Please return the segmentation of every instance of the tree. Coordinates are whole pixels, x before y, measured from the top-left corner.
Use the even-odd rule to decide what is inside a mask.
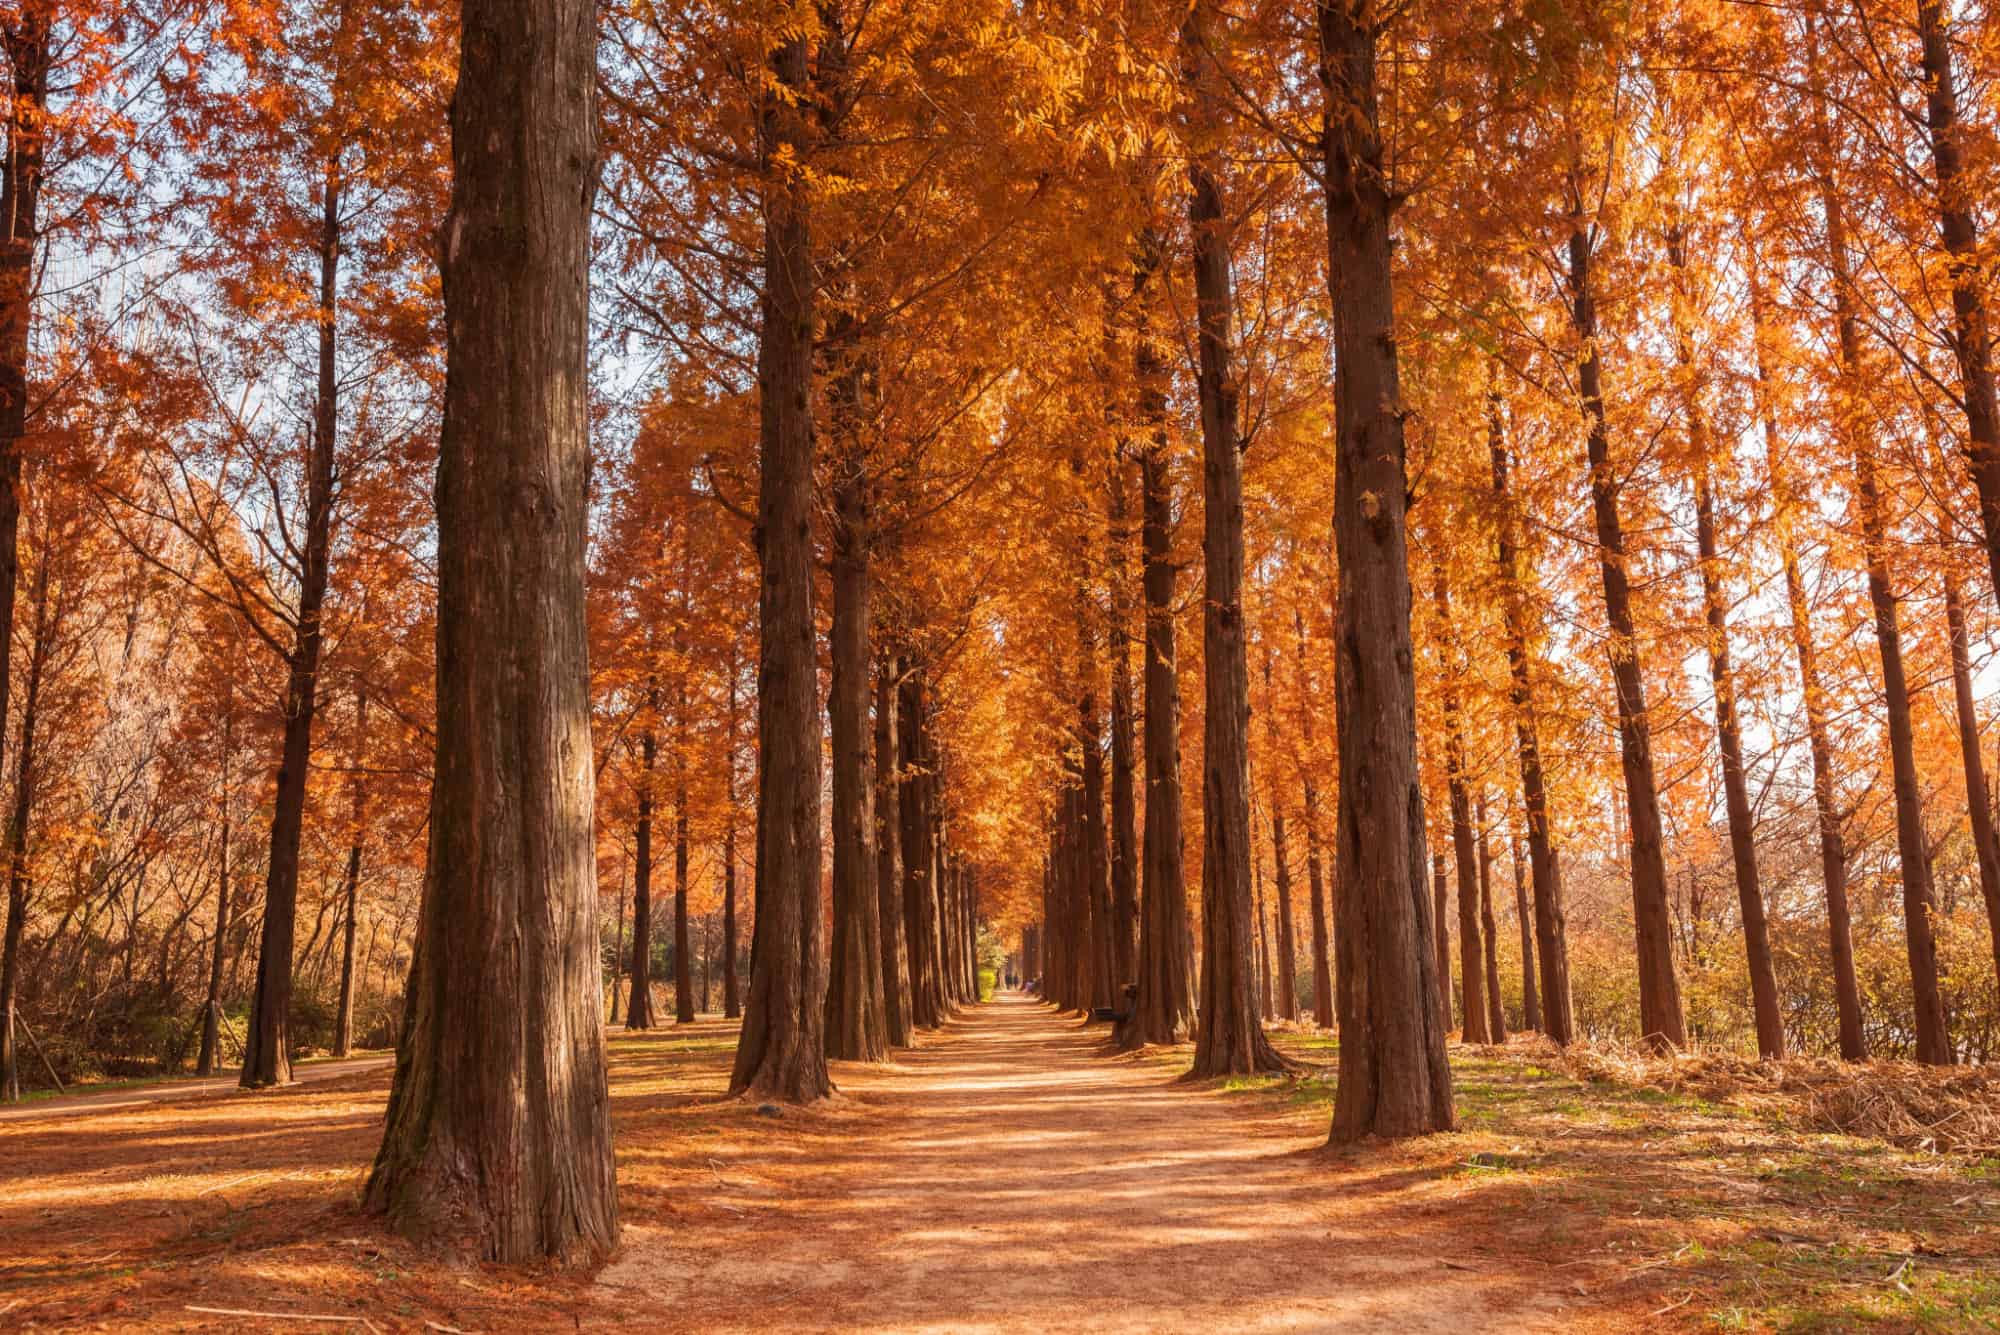
[[[401,1228],[500,1262],[601,1260],[616,1240],[617,1220],[597,947],[584,588],[588,444],[585,365],[590,200],[596,173],[595,30],[592,6],[572,0],[466,0],[452,119],[453,201],[440,248],[446,305],[448,374],[438,476],[439,569],[437,754],[428,862],[406,1013],[383,1138],[365,1192],[366,1205]]]

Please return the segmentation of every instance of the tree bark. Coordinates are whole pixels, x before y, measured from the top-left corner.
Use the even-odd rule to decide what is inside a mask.
[[[204,1077],[213,1075],[220,1060],[221,1000],[232,906],[229,853],[232,830],[232,808],[229,763],[233,750],[234,700],[233,682],[225,685],[225,698],[222,721],[223,737],[219,784],[220,797],[219,862],[217,877],[216,927],[211,947],[209,972],[196,1074]]]
[[[1938,191],[1937,208],[1940,235],[1948,256],[1954,323],[1951,347],[1961,373],[1962,406],[1967,421],[1967,461],[1978,495],[1982,531],[1996,595],[2000,595],[2000,396],[1996,396],[1991,347],[1991,330],[1985,297],[1986,263],[1980,256],[1976,217],[1965,176],[1955,65],[1946,28],[1949,20],[1943,0],[1915,0],[1927,118],[1927,127]]]
[[[885,1038],[892,1047],[907,1047],[913,1044],[908,950],[903,899],[896,710],[896,665],[887,654],[878,659],[874,683],[875,809],[878,915]]]
[[[1127,466],[1123,457],[1114,457],[1110,471],[1109,566],[1111,619],[1110,638],[1111,743],[1110,912],[1111,965],[1114,994],[1121,1005],[1123,987],[1137,982],[1139,847],[1134,771],[1135,736],[1130,624],[1132,613],[1128,549],[1132,535],[1127,490]],[[973,985],[975,1001],[977,988],[975,962]]]
[[[687,763],[688,745],[688,694],[685,670],[683,666],[676,690],[676,725],[674,812],[674,863],[675,885],[674,903],[676,1024],[692,1023],[696,1017],[692,971],[693,955],[691,947],[688,909],[690,843]]]
[[[1497,949],[1497,927],[1492,898],[1491,854],[1487,821],[1486,795],[1482,786],[1477,798],[1477,871],[1484,956],[1485,999],[1488,1010],[1488,1039],[1493,1043],[1506,1043],[1507,1029],[1499,979]]]
[[[44,550],[37,564],[32,600],[33,640],[29,653],[17,748],[14,803],[7,839],[7,878],[8,912],[3,943],[0,947],[0,1101],[20,1102],[21,1090],[15,1032],[20,1023],[17,1011],[22,939],[30,884],[30,872],[27,861],[27,842],[37,779],[35,738],[44,673],[48,663],[51,628],[49,578],[50,553]]]
[[[1568,253],[1572,327],[1579,344],[1577,379],[1587,429],[1586,440],[1594,519],[1614,681],[1628,825],[1642,1040],[1657,1051],[1685,1050],[1687,1038],[1673,956],[1672,929],[1648,706],[1629,583],[1628,554],[1619,511],[1620,479],[1614,474],[1604,404],[1592,268],[1591,226],[1582,212],[1585,184],[1573,173],[1569,185],[1573,208]]]
[[[930,822],[925,727],[925,690],[921,668],[907,665],[898,688],[897,732],[901,751],[900,844],[903,860],[904,919],[908,938],[911,1022],[915,1027],[933,1029],[943,1022],[943,999],[938,989],[939,975],[935,956],[938,939],[931,882],[934,871],[935,853]]]
[[[274,793],[265,907],[241,1081],[244,1089],[284,1084],[292,1080],[289,1028],[301,836],[308,789],[319,663],[323,645],[322,609],[329,583],[337,423],[336,333],[341,245],[340,180],[337,164],[329,159],[324,172],[319,264],[317,393],[308,467],[304,541],[293,645],[288,660],[280,763]]]
[[[1335,537],[1339,575],[1337,710],[1340,764],[1338,843],[1340,1068],[1330,1138],[1336,1143],[1447,1130],[1454,1121],[1440,997],[1443,981],[1429,951],[1432,908],[1425,892],[1426,830],[1417,761],[1410,586],[1405,535],[1407,484],[1391,272],[1390,197],[1378,127],[1376,53],[1381,12],[1365,0],[1317,0],[1317,71],[1322,87],[1329,282],[1335,345]]]
[[[1530,1031],[1540,1031],[1542,1024],[1536,975],[1534,940],[1527,880],[1523,873],[1523,860],[1519,837],[1510,820],[1508,834],[1510,863],[1520,941],[1524,1026]]]
[[[1979,868],[1982,896],[1989,923],[1989,941],[1994,957],[1996,980],[2000,980],[2000,839],[1996,838],[1992,805],[1979,744],[1979,724],[1972,684],[1967,620],[1961,588],[1947,552],[1944,559],[1943,585],[1950,643],[1955,710],[1959,728],[1969,816]]]
[[[724,853],[723,954],[723,1002],[725,1019],[739,1019],[741,1014],[738,968],[739,942],[737,900],[737,733],[739,724],[738,663],[735,646],[732,640],[726,689]]]
[[[831,672],[829,702],[832,736],[832,953],[826,1017],[827,1057],[860,1061],[885,1061],[888,1050],[874,804],[875,779],[871,763],[869,734],[871,586],[868,480],[858,453],[858,422],[835,423],[843,448],[833,485]],[[853,407],[846,394],[838,399]]]
[[[459,75],[451,113],[455,185],[441,243],[448,363],[438,477],[438,716],[428,861],[394,1085],[365,1203],[405,1233],[500,1263],[598,1261],[613,1247],[617,1224],[596,914],[594,804],[584,591],[589,461],[587,370],[589,227],[597,166],[594,9],[582,0],[464,0]]]
[[[1536,959],[1543,1032],[1560,1047],[1573,1040],[1574,1026],[1567,953],[1566,924],[1560,868],[1551,833],[1547,790],[1541,759],[1529,645],[1528,621],[1521,581],[1517,516],[1509,485],[1509,462],[1498,390],[1489,390],[1487,403],[1489,440],[1497,528],[1496,563],[1500,577],[1510,675],[1510,698],[1527,829],[1534,900]]]
[[[651,927],[652,923],[651,904],[652,846],[654,802],[652,787],[657,754],[658,687],[656,682],[649,683],[645,726],[640,738],[641,764],[634,839],[632,937],[626,1028],[635,1031],[650,1029],[655,1023],[650,975],[652,959]]]
[[[1143,831],[1142,919],[1139,945],[1137,1021],[1131,1028],[1134,1042],[1172,1044],[1186,1037],[1194,1020],[1193,949],[1184,876],[1179,735],[1180,709],[1174,607],[1177,571],[1171,553],[1174,488],[1164,424],[1166,373],[1159,347],[1146,324],[1141,330],[1135,354],[1140,416],[1149,433],[1141,458],[1143,577],[1145,605],[1145,657],[1143,678],[1145,819]],[[1134,287],[1145,288],[1159,263],[1158,237],[1147,232]]]
[[[1479,914],[1478,877],[1460,702],[1455,678],[1460,666],[1452,628],[1449,590],[1442,563],[1432,562],[1432,599],[1439,633],[1440,675],[1438,689],[1445,729],[1446,768],[1457,886],[1460,945],[1460,1001],[1464,1042],[1484,1044],[1494,1041],[1486,1010],[1486,984]],[[1440,895],[1437,910],[1441,919],[1445,909]]]
[[[365,751],[367,696],[356,693],[356,742],[354,750],[354,772],[350,780],[351,838],[345,872],[341,980],[332,1052],[335,1058],[349,1056],[352,1047],[355,994],[355,950],[357,929],[358,889],[365,839],[366,788],[362,767]]]
[[[759,345],[760,485],[757,543],[762,561],[760,674],[758,691],[759,805],[755,915],[749,984],[730,1092],[793,1102],[814,1101],[832,1090],[825,1065],[824,1008],[828,966],[820,899],[820,719],[816,676],[812,521],[813,429],[814,258],[803,163],[810,150],[806,116],[813,94],[807,37],[790,30],[770,55],[773,83],[758,111],[764,175],[764,277]]]
[[[1337,1024],[1330,958],[1327,891],[1319,816],[1319,795],[1315,775],[1318,759],[1314,720],[1318,704],[1316,693],[1308,690],[1305,623],[1299,608],[1293,607],[1295,639],[1295,683],[1301,723],[1302,755],[1300,774],[1307,842],[1309,887],[1311,902],[1315,1022],[1321,1029],[1332,1029]]]
[[[1296,948],[1294,938],[1291,876],[1281,795],[1275,779],[1279,749],[1276,703],[1272,677],[1272,651],[1267,639],[1262,663],[1266,701],[1266,734],[1271,760],[1271,818],[1276,890],[1276,1014],[1283,1019],[1296,1021],[1300,1012],[1296,992]]]
[[[1183,63],[1194,104],[1188,204],[1197,310],[1198,375],[1204,482],[1204,905],[1200,1016],[1192,1074],[1202,1078],[1286,1068],[1264,1033],[1254,980],[1248,735],[1248,678],[1242,599],[1244,548],[1238,384],[1233,370],[1233,300],[1229,236],[1217,172],[1225,95],[1206,37],[1213,0],[1197,0],[1184,22],[1181,38]]]

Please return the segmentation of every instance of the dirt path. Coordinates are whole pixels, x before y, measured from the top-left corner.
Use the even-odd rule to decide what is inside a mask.
[[[1105,1055],[1103,1030],[1086,1031],[1016,994],[973,1010],[888,1068],[839,1067],[848,1108],[760,1121],[770,1130],[759,1139],[747,1109],[742,1135],[722,1135],[705,1173],[678,1197],[674,1227],[628,1226],[618,1258],[602,1273],[592,1298],[598,1323],[706,1330],[843,1329],[989,1331],[1216,1329],[1384,1331],[1543,1330],[1589,1320],[1539,1266],[1529,1276],[1454,1234],[1428,1183],[1385,1162],[1336,1161],[1319,1148],[1324,1128],[1252,1099],[1176,1084],[1162,1065]]]
[[[0,1123],[64,1117],[84,1113],[129,1109],[153,1103],[231,1092],[240,1088],[238,1076],[233,1074],[215,1077],[142,1083],[111,1090],[39,1099],[16,1106],[0,1108]],[[393,1064],[393,1054],[383,1054],[294,1065],[295,1084],[309,1084],[387,1068]]]

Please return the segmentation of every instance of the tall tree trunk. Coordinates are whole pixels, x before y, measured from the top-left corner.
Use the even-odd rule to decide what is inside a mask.
[[[220,1060],[221,999],[232,907],[229,853],[232,830],[232,806],[229,761],[233,751],[234,718],[234,682],[226,684],[222,723],[223,737],[219,784],[220,829],[215,933],[211,944],[210,965],[196,1074],[204,1077],[214,1075]]]
[[[1079,751],[1082,793],[1084,880],[1082,885],[1088,917],[1087,953],[1088,981],[1083,1006],[1108,1006],[1114,1004],[1114,948],[1108,861],[1108,833],[1106,829],[1102,723],[1096,696],[1096,638],[1090,625],[1096,607],[1080,585],[1077,598],[1077,631],[1081,678],[1077,709],[1076,742]]]
[[[675,958],[676,1024],[692,1023],[696,1017],[694,998],[688,900],[690,846],[688,778],[687,772],[688,724],[688,694],[684,667],[677,685],[674,813],[675,934],[674,938]]]
[[[1252,875],[1248,740],[1248,677],[1243,609],[1244,547],[1238,383],[1232,366],[1234,314],[1228,228],[1218,176],[1226,94],[1210,53],[1208,33],[1213,0],[1195,0],[1180,35],[1183,64],[1194,104],[1188,205],[1197,311],[1198,375],[1204,482],[1204,876],[1202,982],[1193,1074],[1200,1078],[1285,1068],[1263,1032],[1253,974]]]
[[[1979,723],[1973,692],[1966,611],[1958,578],[1946,554],[1943,579],[1946,611],[1950,640],[1955,709],[1959,728],[1969,816],[1979,868],[1981,889],[1989,925],[1989,939],[1994,956],[1996,979],[2000,979],[2000,841],[1996,836],[1991,800],[1979,744]]]
[[[1417,763],[1410,586],[1405,536],[1407,484],[1391,273],[1390,196],[1377,115],[1376,53],[1381,11],[1365,0],[1317,0],[1318,74],[1324,91],[1323,126],[1330,285],[1336,365],[1334,530],[1339,571],[1337,712],[1340,760],[1338,856],[1341,1062],[1330,1138],[1338,1142],[1448,1130],[1454,1120],[1439,975],[1428,950],[1432,910],[1422,881],[1427,837]]]
[[[1112,983],[1119,1005],[1125,985],[1137,983],[1139,847],[1134,771],[1135,730],[1130,625],[1133,613],[1128,550],[1132,537],[1126,460],[1115,456],[1110,471],[1110,651],[1111,730],[1110,926]],[[972,986],[976,1001],[976,962]]]
[[[1174,488],[1164,424],[1166,375],[1163,359],[1148,322],[1141,327],[1134,359],[1139,387],[1139,415],[1149,434],[1141,458],[1143,581],[1145,604],[1145,657],[1143,678],[1145,819],[1143,830],[1142,918],[1139,945],[1137,1023],[1131,1027],[1134,1042],[1173,1044],[1186,1036],[1194,1020],[1192,936],[1184,877],[1179,736],[1180,708],[1174,611],[1177,571],[1171,552]],[[1134,281],[1142,296],[1159,264],[1158,234],[1146,232]]]
[[[1891,756],[1905,917],[1907,956],[1912,977],[1917,1060],[1933,1064],[1950,1064],[1953,1059],[1939,985],[1936,944],[1931,921],[1936,902],[1921,808],[1921,782],[1917,770],[1897,603],[1888,562],[1887,534],[1873,448],[1861,438],[1865,374],[1842,199],[1833,176],[1834,146],[1822,112],[1815,127],[1821,156],[1819,179],[1829,270],[1834,294],[1836,339],[1840,359],[1835,388],[1834,431],[1851,459],[1856,481],[1855,503],[1861,530],[1868,587],[1882,669]],[[1815,91],[1818,84],[1816,35],[1808,27],[1808,62]]]
[[[1478,909],[1478,876],[1460,701],[1455,677],[1461,666],[1452,627],[1449,590],[1442,562],[1432,562],[1432,600],[1439,633],[1439,693],[1445,728],[1446,768],[1457,886],[1460,945],[1460,1000],[1464,1041],[1483,1044],[1494,1041],[1487,1015],[1483,948]],[[1444,911],[1441,898],[1437,909],[1441,919]]]
[[[1291,878],[1282,798],[1276,778],[1279,749],[1277,714],[1272,671],[1273,653],[1268,638],[1265,643],[1262,667],[1266,700],[1266,736],[1270,755],[1271,789],[1271,819],[1276,891],[1276,1012],[1280,1018],[1296,1021],[1300,1012],[1296,992],[1296,954]]]
[[[844,443],[833,485],[831,680],[829,697],[832,737],[832,952],[826,1016],[827,1056],[846,1060],[882,1061],[888,1052],[874,804],[875,779],[871,762],[869,733],[871,586],[868,482],[859,453],[858,422],[835,422],[836,435]],[[848,408],[856,407],[848,393],[835,397]],[[836,379],[858,374],[847,368]]]
[[[1592,226],[1583,212],[1586,185],[1574,170],[1567,185],[1573,208],[1568,253],[1572,327],[1578,342],[1577,382],[1584,414],[1593,511],[1614,681],[1628,825],[1642,1040],[1658,1051],[1677,1051],[1688,1046],[1674,959],[1672,929],[1649,715],[1630,589],[1627,548],[1618,504],[1622,483],[1611,462],[1609,429],[1605,415],[1592,267]]]
[[[1441,1023],[1448,1028],[1452,1014],[1452,990],[1451,955],[1449,931],[1450,893],[1446,851],[1440,842],[1429,850],[1430,861],[1433,920],[1435,924],[1433,945],[1438,989],[1437,997]]]
[[[741,1014],[737,967],[739,951],[737,896],[737,778],[739,709],[738,678],[739,667],[734,640],[732,638],[726,688],[724,853],[723,954],[723,1006],[726,1019],[739,1019]]]
[[[1316,1025],[1324,1029],[1333,1029],[1337,1023],[1331,969],[1328,912],[1316,774],[1319,754],[1316,741],[1314,718],[1318,708],[1317,693],[1308,688],[1305,622],[1297,606],[1293,610],[1295,638],[1295,683],[1302,733],[1302,755],[1300,774],[1307,842],[1309,889],[1311,896],[1313,992]]]
[[[356,692],[356,738],[353,761],[354,771],[350,780],[350,814],[351,834],[344,880],[344,898],[341,978],[332,1052],[334,1057],[345,1057],[351,1053],[355,1002],[355,952],[358,911],[358,888],[365,838],[366,786],[363,771],[365,748],[367,705],[366,696]]]
[[[943,1002],[937,988],[938,972],[935,957],[937,934],[931,883],[935,859],[929,811],[924,681],[921,668],[907,665],[898,688],[898,732],[901,760],[900,816],[905,928],[908,934],[911,1023],[918,1028],[936,1028],[943,1020]]]
[[[587,372],[589,226],[597,167],[594,8],[583,0],[464,0],[459,74],[452,106],[454,192],[441,243],[448,363],[438,477],[438,723],[428,862],[394,1085],[365,1201],[404,1232],[503,1263],[601,1260],[616,1242],[617,1222],[596,915],[594,801],[584,592],[589,464]]]
[[[645,708],[646,721],[641,737],[641,765],[634,838],[632,940],[626,1024],[628,1030],[647,1030],[653,1026],[651,913],[652,847],[654,802],[653,779],[657,758],[658,686],[649,682]]]
[[[908,951],[903,897],[896,714],[896,663],[885,654],[877,660],[874,687],[874,751],[876,794],[874,811],[876,836],[878,923],[885,1037],[890,1046],[909,1047],[913,1042]]]
[[[1269,927],[1261,862],[1253,862],[1254,905],[1257,927],[1258,995],[1262,1013],[1271,1014],[1275,1012],[1272,953],[1269,936]]]
[[[1674,330],[1683,404],[1689,424],[1689,448],[1696,513],[1698,559],[1731,853],[1743,928],[1760,1058],[1779,1061],[1785,1054],[1785,1039],[1763,897],[1755,854],[1755,828],[1749,800],[1729,642],[1723,561],[1720,554],[1710,462],[1715,446],[1710,434],[1686,308],[1690,301],[1684,235],[1678,223],[1667,231],[1668,259],[1675,272],[1677,295]]]
[[[1510,675],[1509,699],[1514,725],[1534,895],[1535,949],[1543,1032],[1559,1046],[1567,1045],[1575,1035],[1567,956],[1566,923],[1560,867],[1552,838],[1546,782],[1542,766],[1529,645],[1528,619],[1521,582],[1517,515],[1509,483],[1509,461],[1498,390],[1489,388],[1487,403],[1489,444],[1497,519],[1496,563],[1500,577]]]
[[[291,1082],[289,1029],[300,849],[308,789],[319,663],[323,644],[322,609],[329,581],[338,401],[336,338],[341,230],[341,184],[337,162],[329,158],[324,170],[319,262],[317,390],[308,468],[304,541],[293,646],[289,654],[280,761],[274,794],[264,917],[240,1084],[247,1089]]]
[[[1996,396],[1986,295],[1987,263],[1981,257],[1974,204],[1966,179],[1955,65],[1946,28],[1950,20],[1943,0],[1915,0],[1927,118],[1927,127],[1938,191],[1937,210],[1941,238],[1948,255],[1954,323],[1951,345],[1961,373],[1962,406],[1967,421],[1967,461],[1978,495],[1982,531],[1996,595],[2000,595],[2000,396]]]
[[[1844,1060],[1859,1061],[1868,1058],[1854,954],[1846,876],[1846,854],[1834,778],[1825,692],[1819,673],[1809,605],[1796,539],[1798,500],[1789,469],[1785,467],[1772,394],[1769,341],[1755,251],[1750,249],[1751,317],[1756,370],[1753,391],[1764,434],[1776,532],[1784,575],[1792,643],[1799,666],[1813,777],[1813,787],[1836,997],[1839,1048]]]
[[[1488,1038],[1491,1043],[1504,1043],[1508,1037],[1499,979],[1497,949],[1497,927],[1492,898],[1491,854],[1487,818],[1486,794],[1482,785],[1477,798],[1477,871],[1484,955],[1485,999],[1488,1011]]]
[[[801,31],[790,29],[770,55],[775,87],[765,93],[758,117],[764,168],[765,264],[759,349],[760,467],[758,542],[762,562],[760,675],[758,696],[759,806],[755,917],[749,987],[730,1091],[795,1102],[812,1101],[831,1093],[824,1052],[824,1004],[828,966],[820,899],[820,720],[816,677],[812,519],[813,451],[812,389],[815,272],[803,162],[809,151],[806,117],[812,95],[808,42]]]
[[[18,740],[13,811],[6,839],[8,913],[4,939],[0,946],[0,1101],[20,1102],[19,1056],[15,1036],[19,1021],[17,1012],[21,950],[30,883],[27,843],[37,779],[35,737],[43,678],[48,660],[51,629],[49,578],[50,553],[44,549],[37,564],[32,600],[33,642],[30,648]]]
[[[1520,943],[1524,1026],[1531,1031],[1538,1031],[1543,1027],[1536,978],[1535,951],[1527,879],[1524,875],[1523,858],[1519,836],[1510,819],[1508,833],[1510,867],[1514,892]]]

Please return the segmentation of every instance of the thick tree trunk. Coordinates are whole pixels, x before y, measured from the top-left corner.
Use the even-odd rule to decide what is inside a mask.
[[[1591,225],[1581,211],[1585,186],[1573,177],[1569,187],[1575,206],[1568,246],[1572,328],[1579,344],[1577,378],[1584,417],[1593,511],[1615,689],[1628,827],[1640,1009],[1640,1033],[1643,1041],[1658,1051],[1679,1051],[1688,1044],[1673,956],[1672,929],[1649,715],[1629,580],[1628,557],[1619,508],[1620,482],[1610,458],[1610,435],[1605,415],[1592,267]]]
[[[1220,155],[1216,147],[1226,101],[1205,35],[1212,0],[1197,0],[1182,29],[1182,55],[1195,105],[1195,147],[1188,166],[1199,360],[1198,377],[1204,477],[1204,879],[1202,985],[1193,1075],[1204,1077],[1284,1069],[1286,1064],[1263,1034],[1253,972],[1247,665],[1243,608],[1244,548],[1238,382],[1232,367],[1234,314],[1228,226],[1218,177]]]
[[[764,168],[765,264],[759,349],[760,487],[757,539],[762,562],[760,675],[758,696],[759,806],[755,917],[749,987],[730,1091],[793,1102],[812,1101],[831,1093],[824,1052],[824,1008],[828,966],[820,898],[820,719],[816,676],[812,516],[813,456],[812,393],[815,273],[803,161],[809,150],[806,117],[812,96],[808,40],[792,32],[770,56],[776,89],[765,93],[758,117]]]
[[[1510,675],[1509,694],[1526,820],[1534,897],[1535,953],[1543,1031],[1557,1045],[1568,1045],[1574,1033],[1561,873],[1551,833],[1547,788],[1541,761],[1529,645],[1528,621],[1519,565],[1518,521],[1509,485],[1509,465],[1498,391],[1488,390],[1489,449],[1497,514],[1496,563],[1500,577]]]
[[[437,742],[427,871],[394,1085],[365,1201],[406,1233],[497,1262],[598,1261],[614,1246],[617,1224],[596,914],[594,805],[584,590],[589,461],[587,370],[589,224],[597,165],[594,9],[582,0],[464,0],[459,78],[452,108],[454,196],[441,241],[448,361],[437,490],[438,610]]]
[[[886,654],[877,661],[874,688],[874,753],[876,792],[875,809],[878,915],[884,1034],[890,1046],[907,1047],[914,1041],[910,1004],[910,975],[903,896],[896,713],[896,667]]]
[[[1331,298],[1336,366],[1334,531],[1339,572],[1337,709],[1340,761],[1338,856],[1341,1062],[1330,1138],[1336,1142],[1448,1130],[1454,1121],[1440,1000],[1443,981],[1428,950],[1432,910],[1422,883],[1427,841],[1417,763],[1410,586],[1405,535],[1407,483],[1391,274],[1390,199],[1377,123],[1376,50],[1380,12],[1365,0],[1317,0],[1318,72],[1325,95],[1323,130]]]
[[[1302,733],[1302,757],[1300,773],[1307,841],[1309,890],[1311,896],[1313,991],[1316,1025],[1324,1029],[1333,1029],[1337,1022],[1331,969],[1327,895],[1319,811],[1319,795],[1315,774],[1319,763],[1314,721],[1319,704],[1316,692],[1308,689],[1305,623],[1299,608],[1293,607],[1295,639],[1295,683]]]
[[[653,1027],[651,913],[652,845],[654,802],[652,787],[657,755],[658,685],[649,683],[645,725],[641,738],[641,765],[634,839],[632,939],[626,1023],[627,1030],[644,1030]]]
[[[322,608],[329,583],[337,421],[336,327],[341,246],[340,183],[337,166],[329,160],[324,174],[322,228],[319,240],[318,381],[308,467],[304,541],[293,646],[289,656],[280,764],[275,784],[264,914],[241,1084],[248,1089],[291,1082],[289,1029],[300,849],[308,787],[319,662],[323,644]]]
[[[1943,0],[1915,0],[1927,114],[1927,126],[1938,190],[1937,207],[1940,235],[1948,256],[1954,323],[1950,343],[1961,373],[1962,404],[1967,422],[1966,450],[1969,469],[1978,494],[1981,526],[1996,595],[2000,595],[2000,396],[1996,396],[1989,316],[1986,306],[1987,263],[1981,256],[1974,205],[1966,180],[1955,65],[1946,28],[1950,18]]]
[[[875,784],[869,734],[871,586],[868,484],[851,438],[833,485],[831,676],[829,702],[832,736],[832,953],[827,1006],[827,1056],[862,1061],[884,1061],[888,1051],[874,805]]]
[[[1460,945],[1460,1000],[1464,1041],[1483,1044],[1495,1041],[1487,1016],[1483,945],[1478,912],[1478,874],[1460,703],[1456,679],[1460,666],[1451,620],[1450,595],[1442,563],[1432,563],[1432,600],[1439,633],[1440,677],[1438,688],[1445,729],[1445,757],[1457,886]],[[1441,919],[1445,908],[1440,897],[1437,910]]]

